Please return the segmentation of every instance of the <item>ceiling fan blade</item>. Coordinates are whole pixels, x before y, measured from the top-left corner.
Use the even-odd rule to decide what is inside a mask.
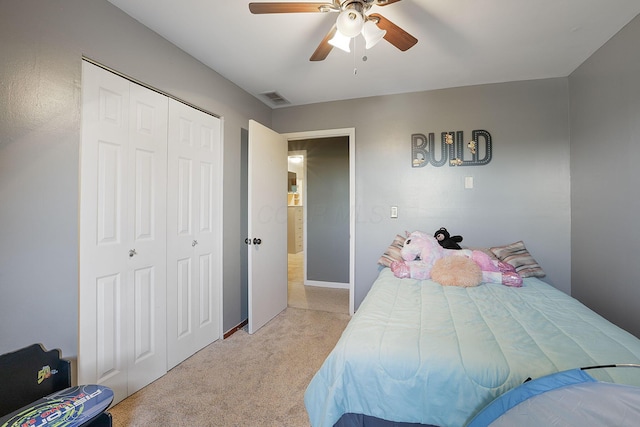
[[[402,0],[377,0],[376,3],[377,6],[386,6],[400,1]]]
[[[310,58],[310,61],[321,61],[325,59],[333,48],[333,46],[327,42],[334,36],[337,29],[335,23],[330,30],[323,39],[318,46]]]
[[[384,39],[386,40],[400,50],[405,51],[415,45],[418,41],[417,39],[405,31],[401,28],[382,16],[376,13],[369,15],[369,18],[374,18],[378,20],[377,24],[380,29],[387,30]]]
[[[328,3],[287,2],[267,2],[263,3],[249,3],[249,8],[252,14],[284,13],[319,12],[336,9],[333,3]]]

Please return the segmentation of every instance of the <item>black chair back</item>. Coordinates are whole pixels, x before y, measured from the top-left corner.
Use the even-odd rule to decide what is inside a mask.
[[[17,351],[0,355],[0,417],[6,415],[43,397],[71,386],[70,362],[60,358],[60,350],[54,350],[46,351],[41,344],[34,344]]]

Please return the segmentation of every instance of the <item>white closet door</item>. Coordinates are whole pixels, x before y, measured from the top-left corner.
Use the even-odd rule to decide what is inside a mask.
[[[135,84],[130,85],[130,99],[129,142],[128,233],[132,248],[135,252],[128,259],[130,264],[128,283],[128,352],[128,395],[133,393],[166,373],[166,226],[167,138],[168,98]]]
[[[168,233],[167,268],[168,290],[167,325],[168,369],[173,367],[197,351],[219,338],[221,334],[222,234],[222,162],[221,121],[217,118],[170,99],[169,112],[168,198]]]
[[[167,98],[133,84],[92,64],[83,62],[83,121],[80,159],[79,338],[78,383],[99,383],[113,388],[116,403],[166,372],[166,345],[165,330],[166,308],[166,188]]]

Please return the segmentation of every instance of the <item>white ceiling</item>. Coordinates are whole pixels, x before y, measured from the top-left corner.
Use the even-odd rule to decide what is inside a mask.
[[[368,13],[379,13],[417,38],[419,43],[404,53],[384,40],[369,50],[364,50],[364,40],[359,35],[350,54],[335,48],[323,62],[310,62],[309,58],[335,21],[337,13],[250,14],[247,0],[108,0],[113,4],[242,88],[272,107],[277,107],[260,94],[276,91],[293,105],[491,83],[567,76],[640,12],[640,0],[404,0],[382,7],[374,5]]]

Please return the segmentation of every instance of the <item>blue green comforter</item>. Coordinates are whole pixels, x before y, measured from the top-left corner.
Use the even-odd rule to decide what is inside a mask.
[[[497,284],[485,284],[472,288],[444,287],[434,282],[395,278],[389,269],[385,268],[345,330],[341,338],[311,382],[305,394],[305,402],[313,427],[330,427],[345,413],[365,414],[392,421],[463,427],[474,415],[498,396],[526,380],[577,367],[617,363],[640,363],[640,340],[601,317],[576,300],[535,278],[526,278],[522,288],[512,288]],[[627,378],[611,378],[622,381]]]

